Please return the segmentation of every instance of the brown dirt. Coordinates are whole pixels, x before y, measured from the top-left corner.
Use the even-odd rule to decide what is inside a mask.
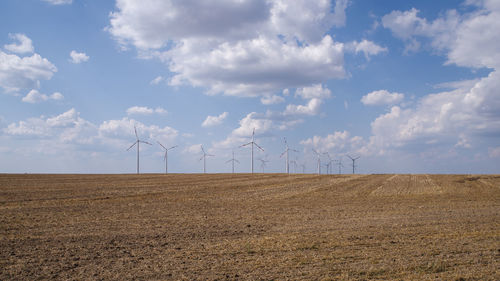
[[[0,280],[36,280],[49,279],[72,280],[92,279],[103,280],[234,280],[320,280],[343,279],[366,280],[381,279],[413,280],[420,279],[461,280],[500,280],[500,175],[347,175],[333,176],[266,174],[154,175],[0,175]]]

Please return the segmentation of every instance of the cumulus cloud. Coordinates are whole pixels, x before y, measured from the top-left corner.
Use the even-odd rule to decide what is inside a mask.
[[[223,121],[227,118],[228,114],[228,112],[223,112],[223,113],[217,116],[207,116],[207,118],[203,121],[202,126],[203,127],[210,127],[222,124]]]
[[[19,42],[17,44],[13,43],[5,45],[4,44],[4,49],[8,50],[8,51],[20,54],[28,53],[32,53],[34,52],[34,48],[32,44],[32,40],[29,38],[24,34],[21,34],[17,33],[15,34],[9,34],[9,38],[10,38]]]
[[[300,144],[306,147],[306,149],[312,148],[318,151],[323,152],[333,152],[334,154],[353,153],[357,153],[359,154],[363,152],[362,149],[366,142],[361,137],[357,136],[351,136],[348,131],[336,131],[332,134],[329,134],[325,137],[319,136],[314,136],[310,138],[300,141]]]
[[[355,53],[359,53],[362,52],[367,60],[372,56],[377,55],[383,52],[387,52],[389,50],[385,47],[382,47],[378,45],[371,41],[365,39],[359,42],[355,41],[354,41],[348,44],[347,44],[346,48],[351,51]]]
[[[309,102],[305,105],[297,105],[291,104],[287,105],[287,106],[284,113],[286,115],[317,115],[319,112],[320,107],[322,103],[322,100],[317,98],[313,98],[309,100]]]
[[[161,76],[158,76],[149,83],[152,85],[157,85],[165,80],[165,78]]]
[[[4,129],[4,133],[8,135],[22,137],[54,138],[54,141],[62,143],[66,143],[70,142],[78,144],[84,144],[91,143],[95,138],[97,134],[97,127],[92,123],[81,118],[76,110],[73,108],[61,114],[51,117],[28,118],[27,120],[16,123],[12,123]]]
[[[419,37],[431,37],[432,39],[431,45],[439,50],[448,48],[456,38],[458,29],[457,28],[460,23],[461,17],[455,10],[448,11],[444,17],[439,18],[434,21],[429,23],[426,19],[421,18],[417,15],[419,11],[414,8],[407,11],[394,11],[386,15],[382,19],[382,26],[391,30],[395,37],[399,38],[405,41],[406,45],[405,52],[413,51],[417,51],[420,47]]]
[[[57,69],[51,62],[37,54],[36,53],[31,56],[20,57],[13,54],[8,54],[0,50],[0,87],[7,91],[18,91],[21,89],[29,89],[38,88],[40,80],[50,80]]]
[[[89,60],[89,56],[82,52],[82,53],[77,52],[74,50],[73,49],[70,53],[70,58],[71,56],[70,62],[77,64],[88,61]]]
[[[286,87],[301,87],[329,79],[346,77],[343,65],[343,44],[334,42],[332,38],[327,35],[319,42],[301,46],[295,41],[284,43],[276,38],[259,37],[254,39],[232,43],[224,43],[217,46],[200,49],[200,44],[205,44],[194,39],[186,40],[176,48],[165,53],[171,71],[176,73],[170,81],[170,85],[190,84],[194,86],[207,88],[207,94],[213,94],[222,93],[235,96],[250,96],[269,95]]]
[[[386,90],[379,90],[377,91],[373,91],[362,97],[361,102],[365,105],[391,105],[398,104],[402,102],[404,98],[404,94],[400,93],[391,93]]]
[[[201,149],[201,144],[195,144],[193,145],[187,146],[183,151],[183,152],[193,154],[200,154],[202,152]]]
[[[261,103],[265,105],[269,105],[281,103],[285,101],[285,100],[282,96],[276,95],[272,95],[270,96],[265,96],[261,98]]]
[[[470,88],[463,88],[426,96],[420,99],[416,108],[402,109],[397,106],[392,107],[390,112],[380,116],[372,123],[372,142],[380,147],[391,146],[400,146],[414,142],[427,143],[441,142],[455,144],[463,143],[463,139],[469,139],[473,136],[487,135],[498,138],[500,129],[500,103],[495,89],[500,86],[500,75],[495,71]],[[470,147],[469,143],[466,147]]]
[[[52,5],[59,5],[72,4],[72,1],[74,0],[43,0],[43,1],[48,3]]]
[[[128,115],[143,115],[162,114],[167,114],[167,111],[164,109],[160,107],[154,108],[156,109],[140,106],[135,106],[128,108],[126,111]]]
[[[175,74],[169,81],[170,85],[180,85],[185,84],[205,88],[208,94],[221,94],[241,96],[260,96],[269,97],[288,87],[298,88],[332,79],[345,78],[343,63],[344,44],[333,40],[326,32],[334,26],[342,26],[345,22],[345,10],[348,5],[348,0],[326,1],[295,1],[273,0],[243,1],[223,0],[207,3],[196,1],[158,1],[150,0],[138,6],[134,0],[118,0],[116,6],[116,10],[110,14],[110,25],[107,29],[122,47],[135,46],[142,58],[158,58],[167,64],[170,71]]]
[[[123,118],[118,120],[109,120],[102,122],[99,126],[99,136],[106,139],[118,139],[135,138],[134,133],[134,127],[136,128],[140,136],[144,139],[157,139],[165,141],[170,141],[174,139],[178,136],[178,131],[168,126],[162,127],[155,125],[146,125],[133,119],[126,117]]]
[[[493,69],[487,76],[469,81],[453,82],[444,85],[452,90],[427,95],[418,100],[415,107],[403,109],[394,105],[389,112],[378,117],[371,123],[372,131],[369,147],[375,153],[382,153],[392,148],[402,148],[414,145],[436,145],[441,144],[463,149],[468,149],[500,140],[500,98],[497,90],[500,86],[500,75],[498,71],[500,64],[500,50],[496,39],[500,37],[500,30],[496,27],[500,22],[500,7],[496,1],[478,1],[479,8],[461,16],[453,9],[432,22],[417,16],[418,11],[414,9],[405,12],[395,11],[382,18],[384,26],[391,29],[395,36],[404,40],[411,40],[423,37],[429,38],[433,47],[448,57],[447,63],[473,68],[486,67]]]
[[[310,86],[297,89],[295,93],[295,96],[299,96],[303,98],[304,99],[310,99],[314,98],[321,99],[325,99],[331,97],[331,91],[327,88],[325,87],[321,84],[317,84]]]
[[[177,130],[168,126],[161,127],[156,125],[148,125],[127,117],[121,119],[111,120],[106,120],[99,124],[95,124],[84,119],[76,109],[72,108],[58,115],[34,117],[12,123],[2,129],[3,136],[13,139],[18,139],[36,141],[36,145],[32,149],[39,153],[50,154],[56,154],[60,155],[68,152],[83,151],[87,154],[90,152],[115,150],[123,152],[135,140],[134,129],[135,125],[141,139],[152,141],[157,140],[166,143],[174,142],[179,134]]]
[[[60,100],[64,99],[64,97],[61,93],[57,92],[53,93],[52,95],[48,95],[40,93],[38,90],[32,89],[26,96],[22,98],[23,103],[24,102],[31,103],[37,103],[50,100]]]

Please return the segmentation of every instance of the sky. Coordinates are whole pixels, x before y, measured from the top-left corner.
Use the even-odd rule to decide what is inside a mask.
[[[251,172],[250,146],[239,147],[249,142],[255,129],[255,142],[265,151],[254,149],[254,171],[285,172],[286,159],[280,154],[289,146],[290,172],[317,173],[317,157],[313,150],[320,153],[321,171],[326,174],[328,162],[333,173],[352,173],[352,161],[346,156],[357,157],[355,173],[500,173],[500,46],[500,0],[437,1],[431,0],[386,1],[326,0],[221,0],[217,1],[131,0],[102,1],[80,0],[2,0],[0,4],[0,173],[136,173],[136,147],[126,150],[136,141],[134,125],[140,139],[149,143],[140,145],[140,168],[143,173],[165,172],[164,151],[158,142],[167,147],[178,146],[168,152],[169,173],[203,173],[202,144],[206,152],[214,155],[206,159],[207,173],[231,173],[231,159],[234,150],[236,172]]]

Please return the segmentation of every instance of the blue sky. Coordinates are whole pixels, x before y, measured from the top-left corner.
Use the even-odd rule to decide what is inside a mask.
[[[207,159],[207,172],[231,172],[229,161],[233,150],[240,163],[234,168],[238,172],[250,172],[250,150],[239,145],[249,142],[254,128],[256,141],[265,151],[255,153],[255,171],[261,171],[260,159],[268,159],[265,172],[284,172],[285,160],[279,156],[285,148],[284,137],[290,147],[300,152],[290,153],[290,159],[305,165],[305,172],[316,173],[316,159],[312,150],[330,154],[332,160],[343,159],[343,172],[352,171],[346,155],[359,156],[357,171],[361,173],[500,173],[500,74],[496,71],[500,64],[500,3],[491,0],[443,1],[286,1],[282,0],[232,1],[153,1],[5,0],[0,2],[0,173],[134,173],[136,168],[135,150],[125,151],[135,141],[134,125],[142,139],[155,145],[141,145],[141,172],[155,173],[164,171],[163,152],[157,141],[167,146],[179,145],[169,152],[169,172],[203,172],[200,145],[215,156]],[[323,165],[329,161],[325,153],[321,158]]]

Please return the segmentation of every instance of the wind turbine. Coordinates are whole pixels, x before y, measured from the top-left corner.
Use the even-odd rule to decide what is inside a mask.
[[[254,152],[254,148],[253,150],[254,145],[257,146],[260,150],[264,151],[264,149],[259,146],[254,140],[255,128],[253,130],[252,137],[252,141],[248,143],[244,144],[238,147],[241,147],[239,148],[249,145],[251,145],[251,172],[253,175],[254,171],[253,158]]]
[[[234,162],[237,162],[239,164],[240,162],[238,160],[234,158],[234,149],[232,152],[232,158],[225,162],[227,163],[232,162],[232,172],[234,175]]]
[[[259,159],[261,162],[262,173],[264,173],[264,169],[266,165],[267,162],[268,164],[269,160],[264,159],[260,158]],[[266,157],[267,159],[267,156]]]
[[[342,164],[342,156],[340,156],[339,160],[336,160],[336,163],[338,167],[339,171],[339,176],[341,173],[341,168],[345,166]]]
[[[327,165],[326,163],[325,165],[327,169],[327,174],[331,174],[331,167],[332,167],[331,165],[333,161],[329,153],[327,152],[322,154],[327,155],[328,159]]]
[[[127,151],[131,149],[133,146],[137,145],[137,174],[139,174],[139,159],[140,143],[144,143],[149,145],[153,145],[150,143],[139,139],[136,128],[136,126],[134,126],[135,136],[136,136],[136,140],[127,150]]]
[[[202,157],[199,159],[200,161],[203,160],[203,173],[206,173],[206,157],[209,156],[216,156],[211,154],[206,153],[202,145],[201,144],[201,149],[203,153]]]
[[[349,155],[346,156],[351,159],[353,163],[352,162],[353,172],[352,171],[353,175],[355,173],[355,169],[356,165],[355,166],[355,161],[360,158],[360,156],[356,157],[352,157]]]
[[[168,174],[168,150],[169,150],[173,149],[177,147],[177,145],[173,146],[169,148],[167,148],[162,144],[158,141],[157,142],[165,151],[164,160],[165,158],[165,174]]]
[[[286,138],[284,138],[284,142],[286,147],[285,151],[280,155],[280,158],[284,155],[286,154],[286,173],[289,174],[289,159],[288,161],[289,151],[291,150],[295,152],[299,152],[297,150],[289,148],[289,146],[288,146]]]
[[[317,158],[317,174],[320,175],[321,173],[321,154],[319,153],[314,149],[311,150],[316,154]]]
[[[305,174],[306,165],[307,164],[304,163],[300,164],[300,167],[302,167],[302,173]]]
[[[297,168],[298,162],[297,161],[299,160],[295,159],[297,160],[291,160],[290,163],[292,163],[294,167],[294,173],[297,173]]]

